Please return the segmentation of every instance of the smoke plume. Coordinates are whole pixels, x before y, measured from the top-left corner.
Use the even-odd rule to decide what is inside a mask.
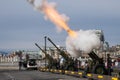
[[[77,36],[73,38],[73,37],[68,36],[66,40],[66,48],[68,52],[69,52],[71,56],[76,58],[80,57],[82,53],[88,53],[92,51],[94,49],[96,49],[100,47],[101,46],[101,42],[98,36],[95,32],[95,30],[89,30],[83,31],[85,30],[80,30],[76,32],[77,34]]]

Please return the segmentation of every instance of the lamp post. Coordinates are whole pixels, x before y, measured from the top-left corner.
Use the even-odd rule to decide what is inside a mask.
[[[45,53],[46,51],[46,40],[47,36],[44,37],[45,43]],[[46,66],[46,55],[45,57],[45,68]]]
[[[107,52],[109,49],[109,43],[108,42],[104,42],[103,51],[104,49],[105,55],[105,60],[107,60]]]

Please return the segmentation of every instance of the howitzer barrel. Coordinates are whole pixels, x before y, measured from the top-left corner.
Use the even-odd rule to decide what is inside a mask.
[[[93,52],[91,52],[88,54],[91,58],[96,60],[100,58],[94,53],[96,52],[91,51]]]
[[[57,47],[55,48],[59,51],[59,55],[61,55],[65,60],[64,64],[61,66],[61,69],[72,70],[76,69],[75,68],[73,64],[74,64],[74,60],[71,58],[73,57],[71,57],[67,54],[66,54],[64,50],[59,49],[52,41],[49,37],[48,40],[52,43],[54,47]]]
[[[65,60],[68,60],[69,58],[69,57],[65,52],[58,48],[54,42],[48,37],[47,39],[52,43],[55,48],[56,46],[56,48],[60,53],[61,56],[64,57]]]
[[[49,37],[47,38],[57,49],[57,50],[61,51],[53,42]]]
[[[87,54],[92,58],[94,62],[98,61],[99,63],[103,64],[103,59],[96,55],[94,51],[91,52]]]
[[[50,55],[45,52],[36,42],[35,44],[45,55],[46,59],[48,59],[48,65],[49,63],[48,67],[50,68],[55,67],[53,68],[57,68],[57,64],[56,66],[57,61]]]
[[[44,53],[46,58],[50,61],[53,61],[54,60],[53,57],[48,54],[36,43],[34,44]]]
[[[46,53],[36,42],[35,44],[42,52],[46,54]]]

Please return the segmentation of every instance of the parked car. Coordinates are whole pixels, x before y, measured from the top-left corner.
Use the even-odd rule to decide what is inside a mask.
[[[27,67],[25,68],[30,69],[36,69],[37,71],[37,64],[36,59],[29,59],[27,62]]]

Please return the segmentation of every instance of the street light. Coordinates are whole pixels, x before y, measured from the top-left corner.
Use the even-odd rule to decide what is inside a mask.
[[[106,53],[109,49],[109,43],[108,42],[104,42],[103,51],[104,49],[105,55],[105,61],[107,58],[107,53]]]
[[[46,51],[46,40],[47,36],[44,37],[45,43],[45,53]],[[46,66],[46,55],[45,57],[45,68]]]

